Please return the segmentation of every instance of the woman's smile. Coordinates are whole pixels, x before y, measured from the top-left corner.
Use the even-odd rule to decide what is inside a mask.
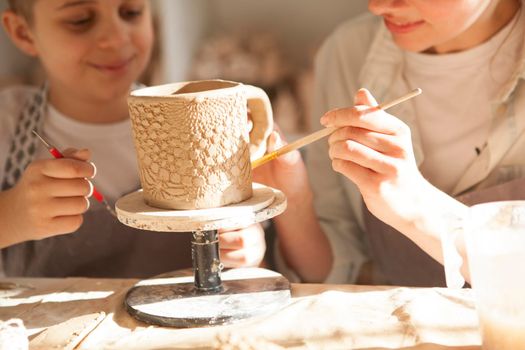
[[[410,22],[404,21],[398,21],[384,17],[384,22],[388,30],[393,33],[398,34],[405,34],[413,31],[425,24],[424,20]]]

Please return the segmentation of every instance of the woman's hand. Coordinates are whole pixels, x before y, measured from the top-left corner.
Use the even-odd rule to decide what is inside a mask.
[[[333,169],[347,177],[357,185],[369,210],[381,220],[395,227],[418,219],[418,205],[424,198],[426,193],[432,188],[418,170],[413,152],[410,129],[406,124],[399,119],[377,108],[377,103],[372,95],[366,89],[361,89],[356,93],[354,107],[333,110],[325,114],[321,119],[321,123],[325,126],[333,126],[340,127],[329,138],[329,155],[332,160]]]
[[[94,165],[88,162],[90,155],[89,150],[79,150],[67,149],[64,153],[65,158],[57,159],[38,160],[31,163],[27,168],[18,183],[11,189],[2,194],[2,208],[6,203],[6,209],[10,212],[9,219],[9,232],[16,232],[17,238],[11,236],[11,240],[22,241],[33,239],[40,239],[56,235],[68,233],[75,231],[80,227],[83,221],[82,215],[89,207],[88,197],[92,195],[93,187],[88,178],[92,178],[96,171]],[[2,242],[8,242],[7,237],[3,237]]]
[[[254,224],[245,228],[236,230],[219,230],[219,238],[220,258],[225,267],[256,267],[260,265],[264,257],[266,249],[265,236],[264,231],[260,224]]]
[[[306,282],[322,282],[329,273],[333,262],[331,248],[327,238],[324,234],[317,219],[313,204],[313,193],[309,183],[307,172],[299,151],[295,150],[279,157],[255,169],[253,173],[253,181],[281,190],[287,198],[287,207],[285,211],[272,219],[275,227],[279,244],[279,251],[288,267],[292,269]],[[269,137],[267,145],[267,152],[273,152],[286,144],[275,130]]]
[[[286,196],[289,202],[298,201],[306,194],[311,192],[308,180],[306,169],[299,151],[295,150],[279,157],[253,170],[253,181],[259,183],[281,190]],[[268,140],[267,147],[267,153],[270,153],[287,144],[283,140],[278,131],[273,131]]]
[[[303,199],[310,191],[305,167],[300,154],[298,151],[293,151],[257,168],[253,172],[253,181],[281,190],[286,195],[288,202],[298,201]],[[242,229],[226,231],[219,231],[219,242],[221,262],[227,267],[248,267],[259,266],[263,260],[266,249],[264,231],[260,224],[255,224]],[[270,153],[286,144],[275,130],[269,137],[267,145],[267,152]],[[281,220],[286,218],[286,212],[276,218]]]
[[[329,139],[329,154],[332,160],[333,169],[347,177],[357,185],[370,212],[383,221],[401,232],[437,261],[444,264],[441,237],[450,227],[449,220],[464,217],[468,207],[430,184],[418,170],[413,152],[410,129],[407,125],[397,118],[377,108],[377,102],[367,90],[362,89],[356,94],[355,107],[330,111],[322,117],[321,123],[326,126],[336,126],[341,128],[334,132]],[[455,246],[466,263],[467,258],[462,239],[458,239]],[[466,280],[470,280],[468,264],[463,264],[462,272]]]

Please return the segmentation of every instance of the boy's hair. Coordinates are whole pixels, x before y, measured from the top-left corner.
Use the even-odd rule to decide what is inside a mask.
[[[35,1],[36,0],[8,0],[9,9],[13,11],[24,18],[29,21],[32,19],[32,8]]]

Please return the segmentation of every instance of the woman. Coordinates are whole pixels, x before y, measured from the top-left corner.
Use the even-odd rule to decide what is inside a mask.
[[[331,109],[321,120],[322,125],[341,127],[325,142],[318,142],[306,150],[312,191],[296,154],[267,165],[264,176],[273,184],[284,189],[293,211],[276,219],[282,261],[281,267],[292,268],[301,280],[313,282],[348,283],[362,282],[428,286],[444,285],[442,234],[457,234],[459,239],[449,244],[447,251],[457,250],[466,262],[460,222],[470,204],[492,200],[525,198],[520,179],[524,177],[525,158],[520,155],[525,143],[523,128],[525,124],[525,34],[525,18],[520,0],[369,0],[369,9],[375,16],[366,15],[343,24],[326,40],[317,57],[314,119]],[[381,102],[387,102],[417,87],[423,88],[423,95],[387,111],[364,112],[377,104],[374,98],[365,87]],[[463,263],[462,274],[468,280],[468,265]]]

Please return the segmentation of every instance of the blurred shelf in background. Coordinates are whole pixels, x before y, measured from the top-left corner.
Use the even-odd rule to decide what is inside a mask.
[[[310,115],[312,88],[312,61],[317,49],[327,35],[340,23],[366,11],[366,0],[221,0],[156,0],[159,25],[161,51],[159,60],[162,73],[157,76],[162,78],[158,83],[186,80],[219,78],[238,81],[262,87],[271,97],[276,122],[289,140],[295,139],[311,130]]]

